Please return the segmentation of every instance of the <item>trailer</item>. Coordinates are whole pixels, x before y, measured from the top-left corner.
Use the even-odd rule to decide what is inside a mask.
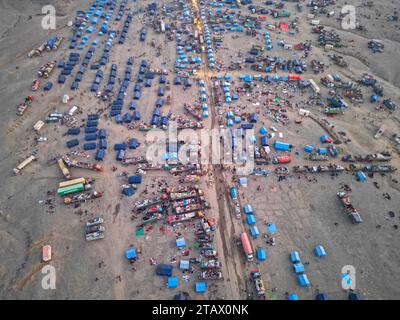
[[[101,172],[103,171],[103,166],[97,163],[91,163],[78,161],[69,157],[65,155],[62,158],[66,165],[70,167],[86,169]]]
[[[14,174],[16,175],[20,173],[23,169],[31,163],[36,160],[36,157],[32,155],[31,155],[17,166],[17,167],[13,169]]]
[[[251,279],[254,284],[255,289],[258,297],[265,299],[265,288],[260,271],[259,269],[255,269],[250,271],[250,275]]]

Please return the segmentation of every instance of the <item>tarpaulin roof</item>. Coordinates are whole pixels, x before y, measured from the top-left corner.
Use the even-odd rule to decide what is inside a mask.
[[[254,215],[248,215],[247,218],[247,223],[250,225],[252,225],[256,223],[256,219],[255,219]]]
[[[195,291],[198,293],[203,293],[205,292],[207,288],[207,284],[204,282],[196,282],[195,285]]]
[[[189,261],[187,260],[181,260],[180,263],[180,269],[186,270],[189,269]]]
[[[292,251],[290,254],[290,261],[294,263],[299,262],[300,262],[300,257],[298,252],[296,251]]]
[[[301,286],[306,286],[310,285],[310,283],[306,274],[302,274],[298,276],[298,282],[300,285]]]
[[[296,274],[298,274],[304,272],[304,265],[300,263],[297,263],[293,264],[293,269]]]
[[[274,234],[275,233],[277,229],[276,230],[276,226],[277,225],[273,224],[268,223],[267,225],[268,231],[272,234]]]
[[[178,238],[177,240],[176,238],[176,243],[177,247],[184,247],[186,246],[185,239],[183,238]]]
[[[244,212],[247,214],[251,214],[253,213],[253,209],[251,205],[250,204],[246,204],[244,207]]]
[[[137,256],[136,250],[134,248],[130,248],[126,250],[125,253],[126,258],[130,260],[136,258]]]
[[[257,227],[258,226],[253,226],[251,227],[250,228],[250,232],[253,237],[257,237],[259,235],[259,231]]]
[[[320,245],[318,246],[314,249],[315,256],[316,255],[318,257],[326,256],[326,253],[324,248]]]
[[[260,248],[258,249],[257,250],[257,259],[261,261],[267,260],[266,259],[266,251],[264,249]]]
[[[178,287],[178,277],[168,277],[168,282],[167,284],[168,288],[174,288]]]

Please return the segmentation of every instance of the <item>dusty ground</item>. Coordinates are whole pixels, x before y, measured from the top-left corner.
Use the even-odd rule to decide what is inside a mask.
[[[71,77],[64,86],[57,84],[58,69],[51,77],[55,87],[46,95],[34,94],[37,101],[22,118],[16,118],[15,108],[30,91],[31,83],[40,65],[51,59],[66,58],[69,52],[67,40],[56,53],[45,53],[42,57],[27,59],[26,53],[46,39],[49,33],[40,28],[40,9],[43,1],[31,1],[28,7],[20,1],[0,1],[0,96],[3,102],[0,111],[0,176],[2,183],[0,195],[0,297],[4,299],[169,299],[180,290],[188,291],[194,299],[246,299],[249,286],[247,279],[249,270],[255,266],[245,263],[241,249],[232,240],[249,226],[234,218],[227,190],[232,174],[210,167],[215,183],[211,186],[203,179],[201,184],[212,207],[206,214],[217,218],[216,244],[223,267],[224,281],[210,283],[206,294],[200,297],[194,293],[194,274],[186,284],[176,269],[180,284],[178,289],[165,289],[165,279],[153,275],[154,267],[149,264],[149,258],[155,258],[159,262],[169,262],[174,255],[179,263],[179,253],[175,246],[175,232],[182,232],[191,248],[193,241],[193,224],[181,225],[170,233],[161,233],[159,223],[143,237],[135,236],[135,221],[131,221],[132,202],[145,197],[143,190],[147,184],[151,193],[156,191],[159,179],[164,179],[171,185],[178,185],[177,179],[164,172],[149,172],[133,198],[121,198],[120,189],[123,179],[117,176],[124,170],[134,173],[135,167],[122,168],[115,160],[115,153],[110,146],[104,163],[105,171],[101,174],[72,169],[73,175],[96,177],[95,189],[106,193],[103,199],[82,205],[82,211],[64,206],[57,197],[53,209],[38,202],[47,198],[47,190],[54,190],[63,178],[56,165],[48,166],[46,161],[53,155],[65,152],[65,126],[47,125],[42,133],[50,139],[45,144],[35,145],[32,127],[37,120],[42,119],[52,110],[68,111],[70,107],[59,103],[63,94],[68,93],[84,112],[77,119],[86,119],[86,114],[105,107],[88,91],[96,71],[88,70],[77,94],[69,90]],[[261,235],[266,232],[266,223],[277,224],[276,246],[267,248],[267,262],[258,263],[268,289],[278,288],[267,293],[270,299],[284,299],[285,292],[296,292],[300,299],[313,299],[317,288],[326,293],[333,299],[346,299],[346,294],[340,285],[340,272],[343,265],[354,265],[357,271],[357,289],[367,299],[398,299],[400,279],[396,271],[400,262],[398,225],[400,217],[399,173],[384,176],[376,175],[363,183],[357,182],[352,174],[343,174],[336,178],[320,174],[315,183],[294,175],[279,183],[273,174],[267,177],[249,177],[249,187],[240,189],[241,204],[252,203]],[[386,22],[386,16],[399,9],[395,1],[384,1],[386,5],[360,9],[360,23],[367,27],[367,32],[343,32],[334,18],[320,18],[322,23],[338,29],[349,46],[339,49],[349,63],[349,69],[341,69],[330,63],[326,53],[318,47],[313,48],[308,59],[317,58],[330,65],[325,73],[338,73],[350,80],[356,80],[365,72],[373,72],[385,85],[385,94],[399,103],[398,87],[400,66],[397,57],[400,49],[397,22]],[[390,136],[399,132],[399,110],[392,114],[376,111],[368,99],[370,92],[364,91],[365,102],[359,107],[350,106],[345,115],[329,119],[339,131],[345,131],[352,142],[342,146],[346,151],[365,154],[395,148]],[[137,39],[144,14],[138,14],[131,25],[124,45],[115,44],[112,49],[110,62],[103,71],[107,79],[111,63],[118,63],[118,76],[122,77],[128,56],[135,57],[132,76],[136,77],[142,54],[156,67],[166,66],[172,69],[176,53],[175,43],[149,29],[145,46]],[[283,139],[295,145],[293,165],[304,163],[302,147],[306,144],[317,144],[323,129],[310,119],[305,119],[300,126],[294,123],[298,112],[290,111],[288,126],[282,126],[262,117],[266,127],[273,125],[284,135]],[[316,41],[317,36],[310,33],[311,27],[306,19],[308,7],[299,15],[293,4],[287,3],[288,10],[299,17],[300,34],[294,37],[271,31],[274,48],[271,54],[292,56],[295,51],[286,51],[275,45],[278,38],[293,44],[306,39]],[[240,48],[244,53],[254,44],[264,45],[262,35],[252,39],[244,34],[235,40],[227,33],[221,50],[216,55],[228,64]],[[57,290],[41,289],[41,246],[49,243],[53,246],[53,261],[57,274]],[[354,189],[351,197],[365,222],[355,227],[345,215],[336,196],[339,186],[345,182]],[[73,20],[75,10],[87,8],[89,1],[54,1],[59,15],[57,33],[69,37],[72,31],[63,27],[68,20]],[[102,117],[99,127],[107,129],[109,146],[134,136],[143,141],[144,133],[128,129]],[[163,113],[183,114],[183,102],[198,99],[198,85],[186,91],[171,85],[172,106],[163,107]],[[104,240],[87,243],[82,236],[84,220],[94,216],[105,217],[106,235]],[[298,286],[288,258],[290,250],[298,250],[303,261],[307,261],[306,272],[312,284],[311,288],[303,289]],[[154,83],[152,88],[144,88],[138,104],[143,120],[149,123],[158,88]],[[12,176],[12,168],[34,150],[38,150],[38,161],[30,166],[19,176]],[[131,244],[142,250],[135,272],[124,258],[124,251]],[[385,53],[373,55],[366,46],[367,38],[385,38]],[[328,256],[319,260],[311,251],[318,244],[324,245]],[[152,38],[162,45],[161,57],[156,57],[149,43]],[[383,122],[388,128],[381,140],[371,138]],[[208,128],[217,126],[215,114],[204,122]],[[247,111],[253,111],[253,106],[242,96],[237,104],[247,105]],[[266,247],[263,238],[253,241],[253,248]],[[247,69],[233,73],[236,87],[238,74],[255,74]],[[100,56],[104,44],[99,44],[91,63]],[[209,93],[211,72],[207,71],[198,76],[206,77]],[[144,144],[129,155],[144,155]],[[129,85],[125,106],[131,100],[133,84]],[[400,157],[395,153],[391,164],[398,167]],[[311,71],[305,76],[317,80],[323,75],[313,75]],[[310,92],[301,97],[296,93],[295,101],[305,100]],[[129,7],[136,9],[139,5],[129,1]],[[270,87],[283,95],[281,87]],[[392,200],[385,199],[382,194],[388,192]],[[396,212],[394,218],[389,218],[388,211]],[[170,72],[167,80],[172,81],[174,75]],[[152,1],[140,1],[141,7]],[[115,173],[110,169],[115,165],[119,168]],[[372,14],[373,23],[366,18]],[[379,191],[374,185],[375,181],[380,187]],[[122,281],[116,279],[120,274]]]

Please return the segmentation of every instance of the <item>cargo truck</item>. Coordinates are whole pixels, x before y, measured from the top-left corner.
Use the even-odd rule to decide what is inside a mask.
[[[248,261],[253,261],[254,257],[253,254],[253,250],[248,236],[246,232],[243,232],[240,237],[240,238],[244,252]]]
[[[71,175],[69,171],[66,167],[63,160],[61,159],[59,159],[57,163],[61,170],[63,174],[66,179],[70,179],[71,177]]]
[[[14,174],[18,174],[28,165],[35,160],[36,160],[36,157],[32,155],[31,155],[17,166],[17,167],[13,169]]]

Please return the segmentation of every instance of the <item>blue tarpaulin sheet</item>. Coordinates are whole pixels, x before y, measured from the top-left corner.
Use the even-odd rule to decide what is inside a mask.
[[[180,269],[184,270],[188,270],[189,268],[189,261],[187,260],[181,260],[180,263]]]
[[[277,229],[276,230],[276,226],[277,225],[268,223],[267,226],[269,233],[273,234],[275,233]]]
[[[317,246],[314,250],[314,252],[317,257],[321,257],[326,256],[326,253],[324,248],[321,245]]]
[[[257,259],[261,261],[267,260],[266,259],[266,251],[264,249],[260,248],[258,249],[257,250]]]
[[[300,260],[299,253],[296,251],[292,251],[290,254],[290,261],[294,263],[300,262]]]
[[[255,219],[254,215],[247,215],[247,223],[250,225],[254,225],[256,223],[256,219]]]
[[[258,226],[253,226],[250,228],[250,232],[253,238],[255,238],[259,236],[259,231],[257,227]]]
[[[128,260],[135,259],[137,256],[136,250],[134,248],[130,248],[126,250],[125,255]]]
[[[253,209],[251,205],[250,204],[246,204],[244,207],[244,210],[245,214],[251,214],[253,213]]]
[[[178,248],[184,247],[186,246],[185,239],[183,238],[179,238],[176,240],[176,244]]]
[[[169,277],[168,280],[167,284],[168,288],[177,288],[178,286],[178,277]]]
[[[302,274],[298,276],[298,281],[299,285],[304,287],[310,285],[310,283],[306,274]]]
[[[304,265],[300,263],[297,263],[293,264],[293,269],[296,274],[299,274],[304,272]]]
[[[198,293],[203,293],[205,292],[207,288],[207,284],[204,282],[196,282],[195,285],[195,291]]]

